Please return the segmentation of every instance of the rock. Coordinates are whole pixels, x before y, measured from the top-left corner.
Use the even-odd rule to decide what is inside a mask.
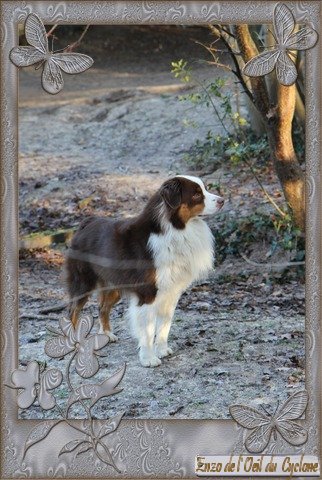
[[[207,311],[211,309],[213,305],[207,302],[201,301],[197,301],[199,302],[194,303],[194,308],[196,308],[198,310]]]

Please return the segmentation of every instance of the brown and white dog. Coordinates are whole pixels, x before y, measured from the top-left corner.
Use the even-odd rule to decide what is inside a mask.
[[[81,224],[72,241],[66,260],[68,289],[71,299],[70,317],[75,328],[79,314],[90,294],[97,287],[100,291],[100,311],[101,333],[106,333],[112,342],[118,338],[110,331],[109,316],[112,307],[124,295],[130,298],[129,315],[132,332],[138,341],[140,362],[144,366],[153,367],[161,364],[161,358],[173,353],[168,344],[168,337],[174,311],[181,294],[192,282],[205,276],[213,267],[213,237],[209,228],[202,217],[213,214],[222,208],[224,201],[221,197],[209,193],[200,178],[188,176],[177,176],[164,182],[160,189],[153,195],[140,215],[130,219],[116,220],[99,217],[89,217]]]

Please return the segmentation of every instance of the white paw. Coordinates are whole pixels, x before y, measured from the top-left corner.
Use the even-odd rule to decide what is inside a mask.
[[[161,361],[156,355],[152,354],[146,355],[148,354],[142,354],[140,351],[139,358],[142,366],[147,367],[155,367],[161,365],[162,362]]]
[[[118,337],[114,334],[111,332],[106,332],[105,335],[107,335],[109,338],[109,342],[116,342],[118,339]]]
[[[102,334],[108,337],[110,343],[115,342],[118,340],[118,337],[110,331],[106,331],[106,332],[101,329],[99,330],[99,334]]]
[[[165,357],[173,354],[173,350],[170,347],[166,346],[157,346],[156,349],[156,353],[159,358],[163,358]]]

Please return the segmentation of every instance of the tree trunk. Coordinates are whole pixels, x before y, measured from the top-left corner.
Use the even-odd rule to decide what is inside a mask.
[[[264,121],[266,118],[266,116],[269,110],[269,99],[266,85],[264,77],[248,77],[250,81],[254,103],[255,106],[262,116]],[[241,25],[237,25],[235,28],[236,39],[241,53],[244,61],[246,63],[252,58],[259,54],[258,50],[251,36],[248,25],[243,24]]]
[[[271,108],[269,95],[264,77],[251,77],[250,81],[253,99],[254,104],[261,116],[266,127],[271,151],[276,172],[282,187],[286,201],[293,215],[295,225],[303,231],[305,230],[305,190],[304,175],[294,150],[292,136],[292,123],[295,111],[296,97],[296,85],[288,86],[280,85],[277,81],[277,99],[276,106]],[[236,39],[243,59],[245,63],[258,54],[258,50],[251,36],[247,25],[239,25],[235,27]]]
[[[292,212],[295,224],[298,227],[303,231],[305,230],[305,190],[304,175],[294,150],[292,136],[292,123],[294,114],[296,99],[296,85],[284,86],[279,84],[277,92],[277,107],[274,115],[267,124],[267,130],[270,147],[272,152],[275,169],[283,190],[285,198]]]

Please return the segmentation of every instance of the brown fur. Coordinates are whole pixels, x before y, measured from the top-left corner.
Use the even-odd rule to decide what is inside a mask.
[[[191,207],[190,208],[187,204],[183,204],[179,207],[178,214],[178,215],[185,225],[190,219],[202,213],[204,206],[203,204],[196,204],[195,206]]]
[[[68,291],[71,298],[70,317],[74,327],[76,327],[79,314],[86,302],[91,292],[99,285],[102,289],[100,297],[100,317],[104,331],[110,331],[109,317],[111,308],[120,298],[124,292],[130,292],[136,294],[139,305],[153,303],[157,293],[156,280],[156,272],[151,253],[148,248],[148,239],[152,233],[159,234],[162,230],[160,214],[165,215],[175,229],[184,229],[187,222],[193,217],[201,213],[204,207],[204,199],[200,186],[185,178],[176,177],[166,181],[152,197],[140,215],[134,219],[116,220],[99,217],[89,217],[84,220],[73,238],[66,262]]]
[[[115,304],[120,300],[121,296],[119,290],[114,290],[106,292],[103,290],[100,294],[100,314],[101,324],[104,332],[108,332],[111,331],[109,320],[110,311]]]

